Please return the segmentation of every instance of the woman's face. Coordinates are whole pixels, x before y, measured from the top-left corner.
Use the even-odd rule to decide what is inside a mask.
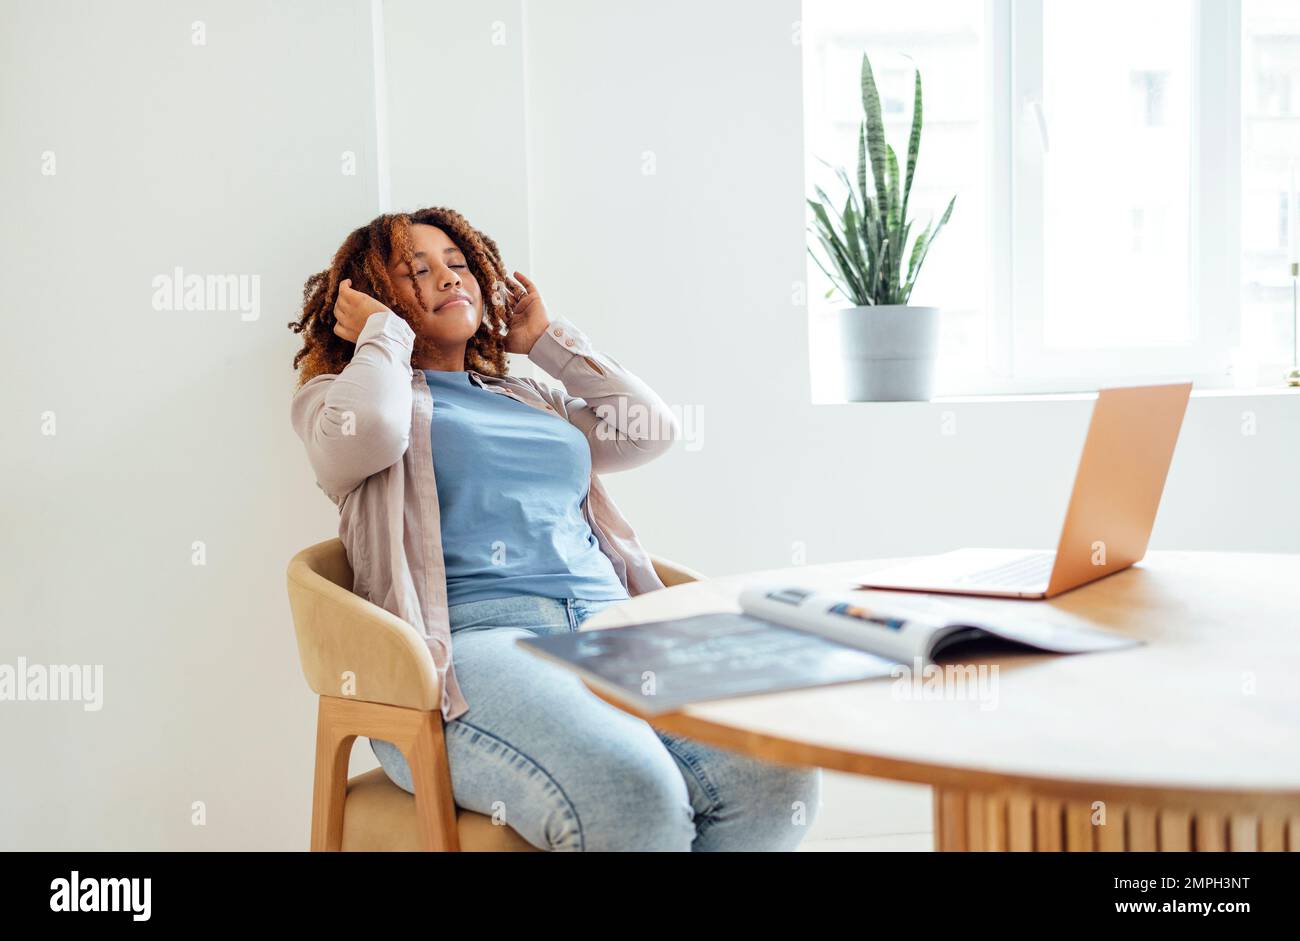
[[[468,267],[466,258],[459,248],[442,229],[426,224],[415,224],[409,228],[413,247],[412,267],[397,258],[387,266],[389,277],[400,297],[411,309],[421,310],[423,315],[419,323],[412,325],[417,334],[439,347],[452,347],[466,342],[477,331],[482,315],[482,294],[476,279]],[[418,282],[423,299],[422,306],[417,300],[414,287]]]

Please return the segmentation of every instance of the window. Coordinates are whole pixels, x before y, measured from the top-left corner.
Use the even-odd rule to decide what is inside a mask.
[[[1247,368],[1253,368],[1264,382],[1291,366],[1293,351],[1292,290],[1290,263],[1300,257],[1300,210],[1294,197],[1300,176],[1300,2],[1292,0],[1243,0],[1241,39],[1242,166],[1241,343]]]
[[[1300,4],[1294,0],[1093,0],[1089,4],[1028,0],[921,0],[905,5],[863,4],[849,0],[805,0],[803,29],[809,180],[838,191],[818,157],[849,168],[856,162],[857,70],[864,49],[875,66],[891,142],[904,147],[910,120],[911,56],[924,78],[926,120],[912,204],[920,226],[957,194],[953,218],[934,245],[911,301],[944,310],[938,394],[1087,390],[1106,384],[1186,377],[1203,386],[1277,384],[1292,358],[1290,260],[1300,252],[1300,199],[1291,180],[1300,174]],[[821,300],[825,279],[810,262],[813,356],[835,345],[827,312],[844,299]],[[834,399],[827,376],[813,398]],[[817,374],[835,358],[828,354],[817,362]]]
[[[1010,360],[1014,377],[1082,386],[1094,381],[1213,371],[1216,331],[1202,329],[1195,298],[1196,253],[1191,231],[1195,166],[1193,154],[1195,0],[1094,0],[1087,4],[1018,0],[1012,7],[1012,204],[1018,207],[1013,220],[1013,301]]]

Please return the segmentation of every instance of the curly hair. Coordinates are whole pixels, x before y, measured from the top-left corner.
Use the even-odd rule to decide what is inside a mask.
[[[429,224],[442,230],[458,246],[480,287],[483,300],[483,315],[477,331],[466,343],[465,367],[488,375],[505,376],[508,370],[503,333],[509,313],[508,294],[503,290],[509,278],[495,241],[470,225],[462,214],[447,208],[427,208],[410,213],[384,214],[352,232],[335,254],[329,268],[310,276],[305,283],[301,316],[287,327],[305,338],[293,361],[300,386],[317,375],[339,373],[350,362],[356,346],[334,333],[334,309],[341,281],[351,279],[352,287],[375,298],[415,327],[422,311],[413,309],[398,296],[386,268],[394,256],[412,267],[413,248],[410,227],[415,224]],[[428,351],[427,341],[417,333],[412,359],[417,360]],[[421,308],[425,302],[417,281],[413,287]]]

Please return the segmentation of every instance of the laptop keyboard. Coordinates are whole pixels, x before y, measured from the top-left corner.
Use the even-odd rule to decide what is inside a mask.
[[[1055,552],[1043,552],[1019,557],[1001,565],[964,575],[957,579],[959,582],[991,587],[1026,587],[1044,585],[1049,581],[1055,558]]]

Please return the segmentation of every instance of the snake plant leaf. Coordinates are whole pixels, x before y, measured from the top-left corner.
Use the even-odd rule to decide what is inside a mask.
[[[847,297],[853,300],[853,291],[845,285],[841,277],[827,268],[813,251],[810,245],[808,249],[809,254],[822,272],[826,275],[833,285],[824,296],[829,297],[838,289]]]
[[[858,151],[857,174],[858,185],[864,201],[870,200],[867,182],[867,161],[866,138],[866,122],[860,122],[858,132]]]
[[[915,72],[915,89],[914,94],[913,117],[909,141],[905,182],[902,200],[902,210],[901,214],[905,219],[913,179],[918,157],[922,130],[922,82],[920,72],[918,68]]]
[[[820,232],[837,243],[841,241],[841,237],[839,232],[832,223],[828,213],[823,205],[812,200],[808,200],[809,205],[813,210],[815,220],[821,227]]]
[[[855,191],[845,170],[841,167],[837,167],[836,172],[839,179],[852,199],[854,206],[860,217],[865,217],[864,208],[860,202],[857,192]]]
[[[886,146],[889,201],[888,218],[891,229],[896,229],[900,223],[901,206],[899,176],[899,168],[895,153],[891,146]]]
[[[814,191],[823,207],[829,207],[832,211],[836,203],[826,193],[824,189],[819,185],[814,185]]]
[[[912,222],[908,221],[903,226],[900,231],[897,241],[898,251],[897,263],[900,277],[895,277],[895,283],[901,282],[901,268],[903,260],[906,254],[906,250]]]
[[[817,186],[815,190],[821,202],[808,201],[813,210],[816,222],[822,227],[826,234],[839,244],[843,244],[845,240],[843,225],[842,221],[838,215],[832,216],[834,203],[821,187]],[[828,211],[827,207],[831,207]]]
[[[917,260],[917,268],[911,281],[915,281],[915,277],[919,276],[922,265],[926,264],[926,256],[930,254],[930,247],[934,243],[945,223],[953,213],[953,205],[957,200],[957,195],[948,201],[948,205],[936,226],[934,230],[929,234]]]
[[[820,229],[815,230],[830,262],[839,269],[842,275],[841,279],[849,288],[840,287],[849,298],[861,297],[864,292],[865,282],[858,276],[843,237],[832,222],[829,214],[823,205],[813,200],[807,200]],[[861,303],[855,299],[853,303]],[[818,261],[820,267],[826,270]]]
[[[832,285],[827,291],[825,296],[830,297],[837,289],[847,297],[851,296],[850,290],[843,282],[838,275],[833,274],[822,262],[812,250],[810,245],[809,254],[817,265],[830,280]]]
[[[843,167],[835,165],[819,156],[815,156],[816,159],[834,172],[839,180],[849,192],[853,194],[855,199],[855,205],[860,215],[864,215],[862,206],[857,200],[857,194],[853,188],[848,175]]]
[[[907,277],[908,283],[913,280],[922,251],[927,239],[933,220],[932,218],[927,224],[915,241],[911,254],[908,267]]]
[[[879,282],[881,266],[883,261],[882,244],[884,236],[884,220],[878,212],[872,219],[871,228],[871,236],[868,242],[868,255],[871,267],[870,268],[868,283],[872,286],[871,290],[873,298],[878,298],[876,286]]]
[[[853,206],[853,198],[851,193],[846,200],[844,210],[844,217],[845,235],[850,254],[851,261],[855,264],[857,270],[865,276],[868,270],[868,264],[862,253],[862,237],[860,232],[859,221]]]
[[[948,222],[951,216],[955,202],[956,196],[954,195],[950,200],[950,202],[939,222],[936,226],[934,231],[930,237],[931,242],[936,237],[941,228]]]
[[[858,289],[851,274],[851,269],[841,247],[837,246],[834,241],[828,238],[822,233],[817,234],[828,259],[840,273],[840,277],[836,282],[850,299],[858,293]]]
[[[874,295],[882,299],[884,304],[891,304],[889,279],[890,261],[892,247],[889,237],[885,236],[881,242],[880,249],[880,259],[879,276],[874,286]]]
[[[949,221],[955,202],[955,194],[951,199],[946,210],[926,241],[916,265],[916,276],[918,276],[932,243],[942,228]],[[905,285],[905,291],[909,297],[915,282],[915,276]]]
[[[852,284],[854,280],[854,269],[848,257],[847,249],[837,235],[818,230],[817,234],[825,252],[827,259],[839,269],[845,282]]]
[[[877,193],[877,200],[882,212],[887,212],[889,201],[886,191],[885,142],[885,133],[878,91],[868,57],[864,52],[861,71],[861,92],[865,118],[865,137]]]

